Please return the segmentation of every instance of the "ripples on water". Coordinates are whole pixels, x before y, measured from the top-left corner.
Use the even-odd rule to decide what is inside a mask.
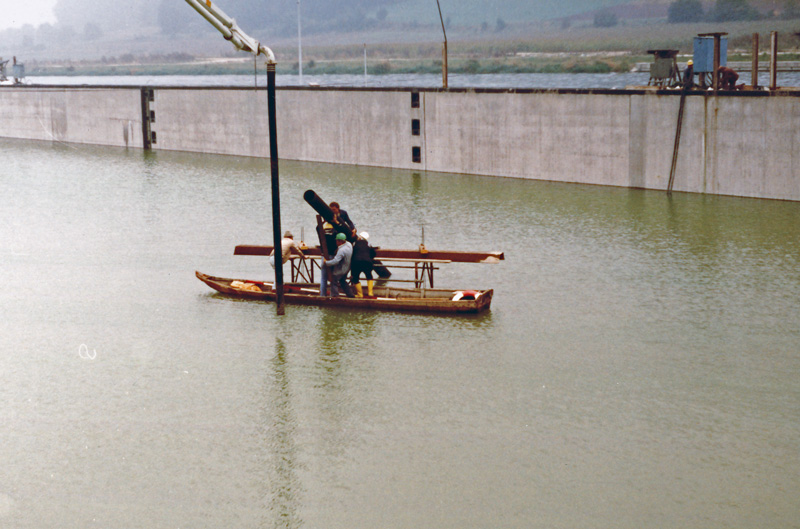
[[[623,89],[628,86],[648,85],[649,73],[610,73],[606,74],[485,74],[481,75],[451,74],[448,78],[448,85],[453,88],[516,88],[575,89],[590,88]],[[28,77],[29,84],[64,85],[105,85],[196,86],[266,86],[266,80],[262,74],[257,77],[245,75],[198,75],[194,76],[104,76],[90,77],[74,76]],[[277,75],[276,86],[295,86],[313,84],[329,87],[422,87],[437,88],[442,86],[442,76],[437,74],[388,74],[364,76],[352,75],[304,75],[302,84],[298,76],[290,75]],[[795,87],[800,86],[800,73],[796,72],[779,73],[780,86]],[[768,73],[760,73],[759,83],[763,86],[769,85]],[[745,73],[742,78],[750,79],[749,74]]]
[[[267,242],[271,236],[268,162],[253,159],[0,140],[0,253],[3,265],[0,371],[0,469],[0,526],[27,529],[47,527],[343,527],[621,527],[793,527],[800,488],[800,330],[800,209],[796,203],[658,192],[282,161],[281,169],[282,228],[311,234],[314,214],[300,197],[310,187],[326,200],[339,200],[376,245],[407,248],[419,245],[423,225],[428,248],[505,250],[507,260],[497,265],[450,265],[437,272],[439,285],[496,289],[491,313],[465,318],[288,307],[283,318],[268,304],[232,300],[215,294],[193,277],[194,269],[232,277],[267,278],[265,260],[231,255],[236,244]]]

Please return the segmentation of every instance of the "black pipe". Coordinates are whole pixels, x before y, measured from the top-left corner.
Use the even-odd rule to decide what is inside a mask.
[[[275,261],[275,283],[277,315],[285,315],[281,242],[282,238],[281,231],[280,214],[278,156],[275,93],[275,63],[268,63],[267,67],[268,95],[268,117],[270,149],[271,180],[274,253]]]
[[[320,198],[313,190],[307,190],[303,195],[304,200],[327,222],[333,226],[335,232],[340,233],[344,233],[347,237],[348,241],[353,242],[358,238],[353,235],[349,227],[334,219],[334,213],[325,201]]]
[[[321,215],[326,222],[332,223],[334,215],[333,211],[330,208],[313,190],[307,190],[303,195],[304,200],[319,214]]]

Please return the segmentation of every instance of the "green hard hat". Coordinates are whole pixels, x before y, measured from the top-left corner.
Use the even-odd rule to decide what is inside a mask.
[[[345,234],[343,233],[338,233],[336,236],[336,240],[346,240],[347,238]]]

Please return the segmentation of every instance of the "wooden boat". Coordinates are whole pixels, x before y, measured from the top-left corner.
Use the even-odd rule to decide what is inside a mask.
[[[458,314],[471,313],[478,313],[489,309],[494,290],[452,290],[435,288],[402,288],[376,285],[373,290],[375,297],[349,298],[343,295],[336,297],[323,297],[319,295],[319,285],[314,283],[285,283],[284,288],[284,301],[288,304],[297,304],[368,309],[373,310]],[[270,282],[231,279],[209,276],[198,271],[195,276],[214,290],[226,295],[237,298],[274,302],[277,297]]]

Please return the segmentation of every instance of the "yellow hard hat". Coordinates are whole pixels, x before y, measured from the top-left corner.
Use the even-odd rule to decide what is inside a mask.
[[[687,65],[691,66],[692,64],[693,66],[693,60],[689,59],[691,60],[688,60]]]

